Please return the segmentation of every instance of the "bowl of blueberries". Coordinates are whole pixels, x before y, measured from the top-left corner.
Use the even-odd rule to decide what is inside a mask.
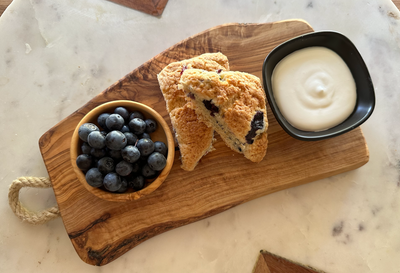
[[[77,126],[72,136],[70,153],[72,166],[81,184],[90,192],[100,198],[110,201],[124,202],[138,199],[155,191],[164,181],[172,168],[175,152],[175,146],[173,137],[168,125],[159,113],[144,104],[127,100],[118,100],[102,104],[93,109],[84,116]]]

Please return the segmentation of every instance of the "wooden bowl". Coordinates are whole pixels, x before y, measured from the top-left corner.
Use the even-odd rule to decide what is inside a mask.
[[[71,162],[78,179],[84,188],[96,196],[105,200],[111,201],[122,202],[136,200],[155,191],[164,181],[168,175],[172,167],[174,161],[175,149],[174,140],[168,125],[162,117],[161,115],[151,108],[143,104],[137,102],[126,100],[118,100],[102,104],[89,112],[84,116],[75,129],[72,137],[70,150]],[[113,113],[115,108],[120,106],[124,107],[131,112],[136,111],[142,112],[146,119],[151,118],[157,122],[157,130],[151,134],[152,140],[155,141],[163,141],[167,146],[168,150],[166,167],[159,173],[157,178],[149,184],[146,183],[144,188],[139,191],[134,191],[131,189],[124,193],[115,193],[109,192],[100,188],[92,187],[86,182],[85,175],[77,166],[76,161],[77,156],[82,153],[81,150],[81,146],[84,142],[79,138],[78,131],[80,126],[85,123],[93,123],[97,125],[97,117],[104,112]]]

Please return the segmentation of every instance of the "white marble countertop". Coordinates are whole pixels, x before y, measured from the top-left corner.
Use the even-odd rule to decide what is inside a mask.
[[[0,18],[0,137],[0,210],[2,217],[0,228],[0,272],[230,272],[251,272],[259,251],[263,249],[331,273],[382,272],[391,273],[400,272],[400,128],[399,124],[400,106],[400,13],[389,0],[347,0],[325,1],[319,0],[219,1],[211,0],[197,1],[169,0],[162,16],[155,17],[102,0],[15,0]],[[269,22],[300,17],[309,22],[315,30],[336,30],[348,36],[358,48],[368,66],[374,85],[377,99],[374,114],[362,127],[370,152],[370,162],[357,170],[262,197],[201,221],[164,233],[141,244],[108,265],[99,268],[85,264],[75,252],[60,218],[41,226],[32,226],[16,218],[7,204],[8,185],[18,176],[48,176],[37,144],[40,136],[111,84],[152,57],[186,37],[220,24],[236,22],[257,23]],[[52,190],[28,189],[21,192],[21,201],[32,210],[40,210],[56,204]]]

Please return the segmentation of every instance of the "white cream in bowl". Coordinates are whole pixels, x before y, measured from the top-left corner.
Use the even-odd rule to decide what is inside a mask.
[[[282,59],[276,66],[272,75],[272,85],[273,95],[279,109],[282,114],[290,124],[298,129],[305,131],[322,131],[333,127],[341,123],[348,118],[355,108],[357,96],[355,82],[351,72],[346,64],[338,54],[328,48],[322,47],[309,47],[294,52]]]

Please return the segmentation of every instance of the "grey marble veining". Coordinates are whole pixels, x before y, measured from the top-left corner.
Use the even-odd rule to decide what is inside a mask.
[[[197,1],[169,0],[162,16],[155,17],[102,0],[71,0],[61,1],[39,0],[15,0],[0,18],[0,137],[0,212],[3,218],[0,228],[0,272],[156,272],[250,272],[261,249],[334,273],[361,272],[400,272],[400,236],[400,128],[399,124],[400,108],[400,13],[389,0],[285,1],[281,0],[259,1]],[[47,176],[37,143],[42,134],[114,82],[157,54],[183,39],[214,26],[230,22],[263,23],[300,17],[308,21],[315,30],[336,30],[348,36],[357,47],[366,62],[375,87],[377,101],[374,113],[362,127],[370,152],[370,162],[359,169],[302,186],[275,193],[249,202],[207,219],[164,233],[136,247],[112,263],[100,268],[84,264],[75,252],[60,218],[42,226],[31,226],[21,222],[12,214],[7,201],[8,185],[18,176]],[[56,203],[52,190],[29,190],[21,192],[21,199],[30,208],[40,210]]]

